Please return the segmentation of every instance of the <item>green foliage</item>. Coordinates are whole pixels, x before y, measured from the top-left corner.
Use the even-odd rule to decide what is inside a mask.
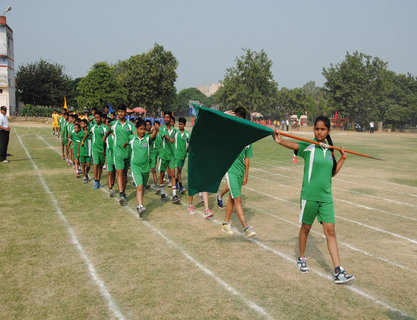
[[[108,103],[115,107],[127,101],[127,92],[117,80],[110,67],[106,62],[100,62],[93,65],[87,76],[81,79],[78,85],[79,94],[76,98],[80,108],[89,108],[96,107],[101,108]]]
[[[377,57],[373,58],[357,51],[352,54],[347,53],[344,61],[336,65],[331,64],[329,68],[323,68],[323,74],[326,80],[324,85],[328,100],[330,105],[342,115],[349,118],[354,122],[360,119],[362,123],[366,123],[372,120],[381,120],[382,115],[380,109],[389,90],[389,73],[387,69],[387,63],[381,60]]]
[[[172,110],[175,111],[180,111],[187,110],[189,106],[189,102],[190,100],[199,101],[201,106],[202,105],[206,107],[211,107],[214,103],[213,99],[210,97],[206,97],[202,92],[195,88],[188,88],[180,91],[178,95],[177,94],[175,102],[173,105]]]
[[[64,73],[64,67],[61,65],[49,62],[42,59],[39,62],[31,63],[19,67],[19,69],[16,74],[17,90],[18,97],[26,104],[43,105],[63,105],[65,96],[72,94],[71,82],[70,77]]]
[[[385,120],[387,123],[392,124],[393,129],[408,122],[409,118],[408,117],[408,109],[409,108],[395,104],[394,105],[390,105],[385,114]]]
[[[222,82],[223,86],[218,90],[218,94],[215,95],[215,99],[222,105],[223,109],[233,109],[237,107],[244,107],[250,112],[256,111],[268,115],[274,111],[274,107],[276,100],[278,88],[277,84],[274,80],[271,70],[272,65],[272,61],[268,59],[267,55],[262,49],[259,53],[246,48],[245,54],[236,59],[236,66],[226,69],[226,74]]]
[[[149,112],[155,112],[173,104],[176,94],[176,90],[174,84],[177,78],[176,70],[178,63],[173,54],[169,51],[164,50],[163,46],[156,44],[149,52],[131,57],[126,61],[121,61],[114,67],[114,71],[117,77],[126,89],[128,94],[128,102],[130,106],[145,108]]]
[[[23,108],[19,115],[29,117],[51,117],[51,115],[54,109],[49,107],[41,106],[37,106],[29,104],[25,104]]]

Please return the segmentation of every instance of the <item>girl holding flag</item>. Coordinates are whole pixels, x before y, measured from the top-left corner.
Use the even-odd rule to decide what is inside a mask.
[[[334,267],[334,279],[335,283],[344,283],[353,280],[354,276],[346,273],[340,262],[335,232],[335,218],[333,200],[331,187],[332,183],[332,177],[336,175],[340,170],[347,156],[343,147],[341,150],[342,155],[337,162],[333,153],[329,147],[333,145],[330,135],[330,121],[328,117],[320,116],[314,121],[314,130],[315,140],[321,144],[317,145],[301,141],[297,143],[282,139],[280,133],[276,131],[275,140],[278,144],[298,152],[298,156],[304,158],[305,162],[303,182],[300,200],[301,207],[300,216],[301,227],[299,234],[299,256],[297,262],[297,266],[300,271],[304,273],[309,271],[306,261],[305,252],[308,234],[316,217],[319,222],[323,225],[323,230],[327,240],[327,245]],[[328,145],[324,144],[327,139]]]

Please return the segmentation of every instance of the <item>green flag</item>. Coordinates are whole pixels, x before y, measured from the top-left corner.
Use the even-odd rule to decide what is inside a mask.
[[[267,127],[230,115],[194,104],[194,106],[198,111],[198,115],[191,135],[189,144],[188,177],[188,192],[190,196],[200,192],[208,191],[206,192],[216,193],[223,177],[244,147],[252,143],[269,135],[273,135],[273,130]]]

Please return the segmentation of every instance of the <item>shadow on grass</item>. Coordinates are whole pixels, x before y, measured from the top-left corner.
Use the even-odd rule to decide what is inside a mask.
[[[389,310],[386,314],[388,318],[393,319],[410,320],[415,319],[415,317],[407,315],[404,314],[398,311],[394,311]]]

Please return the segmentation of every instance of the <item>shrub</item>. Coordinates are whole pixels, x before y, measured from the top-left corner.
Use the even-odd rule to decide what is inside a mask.
[[[42,106],[36,106],[28,104],[26,104],[20,113],[21,116],[34,117],[51,117],[53,110],[53,108]]]

